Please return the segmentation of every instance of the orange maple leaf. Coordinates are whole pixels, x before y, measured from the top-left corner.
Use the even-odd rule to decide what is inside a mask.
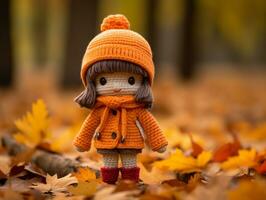
[[[82,168],[78,168],[78,171],[71,174],[73,175],[80,181],[84,181],[95,180],[96,178],[95,172],[94,172],[90,169],[86,167],[80,167]]]
[[[202,148],[204,147],[202,147],[197,143],[193,140],[192,134],[189,133],[190,141],[191,139],[192,151],[192,156],[196,158],[197,156],[198,158],[198,155],[202,153],[204,149]]]
[[[212,160],[215,162],[222,162],[226,161],[229,157],[234,156],[238,154],[238,150],[241,148],[241,144],[236,135],[232,133],[234,141],[231,143],[227,143],[218,148],[214,153],[213,156]]]

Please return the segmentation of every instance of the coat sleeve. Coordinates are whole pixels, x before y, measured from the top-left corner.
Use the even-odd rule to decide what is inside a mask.
[[[163,147],[168,145],[168,143],[165,137],[162,132],[161,128],[160,128],[158,123],[151,113],[147,110],[146,109],[142,109],[139,113],[138,115],[138,119],[147,137],[148,142],[150,146],[153,151],[156,151]]]
[[[94,109],[85,120],[83,123],[79,132],[76,136],[74,140],[73,145],[80,149],[84,150],[85,151],[90,149],[92,137],[93,137],[94,133],[100,122],[100,118],[98,116],[97,111],[98,110]]]

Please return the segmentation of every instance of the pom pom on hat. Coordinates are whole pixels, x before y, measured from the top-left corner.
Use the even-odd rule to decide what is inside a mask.
[[[115,14],[117,15],[110,15],[103,19],[103,21],[101,25],[101,30],[102,32],[107,30],[114,29],[130,29],[130,24],[128,20],[124,15],[120,14]]]
[[[152,58],[152,52],[150,46],[146,40],[139,34],[131,30],[130,29],[130,24],[128,20],[124,15],[120,14],[110,15],[103,19],[101,26],[101,33],[100,33],[90,41],[82,60],[81,75],[82,80],[85,87],[87,86],[87,70],[95,63],[99,61],[108,60],[121,60],[133,63],[139,66],[148,73],[149,82],[152,86],[154,75],[154,64]]]

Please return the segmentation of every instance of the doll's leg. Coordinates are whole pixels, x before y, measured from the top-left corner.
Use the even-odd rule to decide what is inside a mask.
[[[103,155],[102,153],[103,157],[104,167],[107,168],[117,168],[118,166],[118,159],[119,157],[118,153],[104,153]]]
[[[122,163],[121,173],[122,175],[122,179],[126,179],[131,180],[137,182],[139,181],[139,172],[140,170],[138,166],[137,168],[137,153],[134,151],[126,150],[128,151],[121,151],[120,155]]]
[[[105,182],[109,184],[115,184],[116,180],[117,181],[119,173],[118,164],[118,158],[119,156],[117,152],[109,152],[105,153],[102,153],[103,157],[104,167],[101,168],[102,179],[104,183]]]

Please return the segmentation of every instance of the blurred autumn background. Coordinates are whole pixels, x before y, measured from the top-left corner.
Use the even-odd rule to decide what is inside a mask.
[[[0,135],[3,136],[0,160],[0,199],[43,198],[55,193],[55,198],[91,197],[95,199],[134,199],[250,199],[263,199],[265,183],[266,161],[266,61],[265,51],[266,41],[265,12],[266,5],[264,0],[123,0],[0,0],[1,47],[0,74]],[[99,26],[105,15],[118,13],[126,15],[131,24],[131,29],[143,35],[149,42],[153,50],[156,73],[156,78],[154,87],[155,103],[152,111],[162,127],[169,141],[169,148],[165,154],[159,155],[146,149],[139,159],[142,170],[141,177],[144,187],[122,183],[117,186],[103,187],[99,179],[98,171],[102,161],[95,151],[81,154],[74,151],[71,143],[82,122],[90,111],[81,109],[73,102],[73,98],[79,94],[83,88],[79,75],[82,56],[89,42],[100,31]],[[50,181],[58,181],[70,172],[72,177],[65,177],[67,183],[58,189]],[[24,178],[21,183],[21,173],[35,176]],[[38,157],[41,151],[51,161]],[[52,166],[54,159],[62,159],[58,165]],[[38,195],[32,193],[31,185],[35,185]],[[58,178],[49,179],[50,175],[58,174]],[[14,153],[14,143],[18,146]],[[83,188],[92,188],[89,192]],[[77,187],[69,186],[78,183]],[[85,170],[80,165],[86,166]]]

